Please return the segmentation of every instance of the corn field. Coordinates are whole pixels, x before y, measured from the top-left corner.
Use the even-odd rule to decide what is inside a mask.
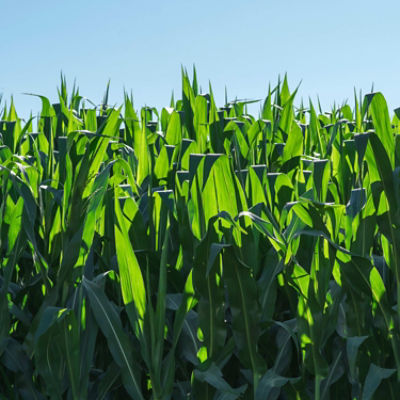
[[[243,399],[260,400],[399,399],[400,380],[400,108],[391,117],[383,94],[354,95],[354,105],[345,104],[325,113],[311,102],[295,106],[296,90],[291,93],[286,78],[268,91],[257,118],[247,113],[248,101],[235,100],[217,108],[211,86],[206,94],[200,93],[195,70],[192,78],[182,70],[182,97],[161,110],[147,107],[135,111],[132,95],[125,93],[121,108],[108,106],[108,86],[102,103],[98,107],[81,96],[76,86],[69,95],[62,76],[56,105],[41,95],[41,113],[26,120],[19,118],[13,102],[0,107],[0,399],[40,399],[228,400]]]

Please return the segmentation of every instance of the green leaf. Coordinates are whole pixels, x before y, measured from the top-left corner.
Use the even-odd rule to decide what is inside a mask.
[[[357,357],[359,349],[362,344],[369,336],[357,336],[351,337],[346,338],[346,350],[351,380],[357,383],[358,377],[358,370],[356,365],[357,361]]]
[[[382,94],[378,92],[379,93],[373,93],[366,96],[367,100],[369,104],[369,108],[376,133],[376,134],[382,143],[385,150],[389,158],[391,167],[394,168],[394,159],[395,155],[394,144],[394,137],[389,116],[386,100]]]
[[[247,384],[237,388],[232,388],[223,378],[221,371],[215,363],[211,363],[211,365],[204,371],[197,368],[194,372],[195,377],[200,381],[209,383],[212,386],[217,389],[217,393],[214,398],[220,400],[235,400],[239,398],[247,389]]]
[[[173,111],[170,118],[165,136],[165,138],[166,142],[170,145],[178,145],[181,143],[182,135],[181,119],[179,114],[177,111]]]
[[[359,189],[353,189],[351,192],[350,200],[346,207],[347,215],[351,218],[353,219],[362,209],[366,203],[366,190],[363,188]]]
[[[138,323],[141,330],[143,329],[143,321],[146,309],[146,295],[143,277],[138,261],[129,240],[128,229],[126,223],[126,219],[122,213],[120,206],[120,201],[118,197],[118,192],[116,189],[115,194],[115,211],[116,221],[114,222],[115,238],[115,242],[120,278],[121,290],[124,303],[133,327]],[[136,312],[131,311],[133,306]]]
[[[301,129],[296,122],[293,122],[291,126],[283,153],[282,162],[285,162],[297,156],[303,156],[303,134]]]
[[[255,396],[255,400],[270,400],[279,398],[280,389],[284,386],[289,382],[294,383],[298,382],[302,378],[289,378],[281,376],[275,373],[273,369],[269,369],[262,377],[257,388]]]
[[[252,369],[254,389],[256,390],[259,380],[264,368],[264,361],[257,352],[257,344],[259,332],[258,322],[260,317],[260,312],[258,304],[256,283],[250,272],[251,271],[240,262],[234,252],[233,248],[228,248],[224,250],[223,261],[223,270],[228,292],[229,305],[232,313],[232,325],[235,342],[239,351],[239,357],[245,366]]]
[[[362,396],[362,400],[368,400],[372,399],[374,394],[376,390],[384,379],[388,379],[397,370],[393,369],[388,369],[379,367],[373,363],[371,363],[365,380],[364,385]]]
[[[95,317],[97,323],[107,340],[110,351],[115,361],[121,369],[122,378],[124,386],[133,399],[144,400],[141,388],[139,371],[137,371],[133,358],[132,344],[124,331],[119,317],[112,304],[106,296],[102,288],[97,284],[89,280],[84,277],[82,283],[90,301],[91,309]]]

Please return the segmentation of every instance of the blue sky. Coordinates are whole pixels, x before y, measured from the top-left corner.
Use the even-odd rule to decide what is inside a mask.
[[[299,97],[316,99],[318,94],[325,109],[330,107],[334,101],[353,100],[354,87],[368,93],[373,82],[375,89],[383,92],[391,108],[400,107],[400,1],[320,1],[308,0],[300,1],[172,0],[168,1],[98,0],[51,0],[0,0],[1,23],[0,28],[0,91],[8,102],[12,93],[20,114],[27,116],[30,110],[39,111],[40,100],[21,93],[28,92],[46,95],[55,102],[60,73],[64,72],[70,85],[76,80],[82,94],[96,103],[100,102],[108,80],[111,79],[111,101],[120,104],[123,97],[123,88],[133,92],[136,109],[144,104],[159,107],[168,105],[172,90],[180,94],[180,65],[190,68],[196,64],[200,84],[206,89],[210,80],[219,105],[224,101],[224,88],[227,87],[229,98],[265,98],[269,83],[274,84],[279,76],[287,72],[292,89],[302,80]]]

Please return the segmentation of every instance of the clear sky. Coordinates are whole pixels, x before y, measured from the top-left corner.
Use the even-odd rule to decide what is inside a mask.
[[[123,89],[132,90],[136,109],[144,104],[158,107],[168,106],[172,90],[180,94],[180,69],[183,64],[189,71],[195,63],[200,85],[206,90],[210,79],[219,106],[223,103],[225,85],[230,98],[265,98],[269,82],[276,83],[278,76],[287,72],[290,86],[294,88],[301,80],[300,95],[306,100],[309,96],[314,100],[319,96],[325,108],[349,98],[352,103],[354,87],[368,93],[373,82],[376,90],[382,91],[392,109],[400,106],[400,1],[388,0],[373,1],[277,0],[272,1],[202,0],[154,0],[150,1],[118,0],[51,0],[0,0],[0,91],[8,102],[12,93],[19,113],[27,117],[31,109],[36,112],[40,109],[40,100],[21,93],[28,92],[46,95],[52,102],[56,101],[60,72],[64,72],[71,87],[75,77],[81,94],[98,104],[101,100],[107,81],[111,80],[111,102],[121,104],[123,96]]]

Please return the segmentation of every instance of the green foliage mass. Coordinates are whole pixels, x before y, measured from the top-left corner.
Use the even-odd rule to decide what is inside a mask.
[[[76,87],[69,97],[63,77],[56,105],[41,95],[42,113],[25,121],[18,117],[13,102],[0,110],[0,399],[146,399],[253,400],[302,399],[398,399],[400,386],[400,123],[396,113],[390,117],[383,94],[355,95],[355,107],[345,104],[326,113],[311,103],[295,107],[295,92],[291,94],[286,78],[270,89],[257,119],[247,113],[247,101],[235,100],[217,108],[211,87],[206,95],[199,92],[195,70],[192,82],[182,70],[182,98],[160,111],[150,107],[135,110],[132,97],[125,93],[122,108],[108,107],[108,89],[101,105],[96,106],[81,97]]]

